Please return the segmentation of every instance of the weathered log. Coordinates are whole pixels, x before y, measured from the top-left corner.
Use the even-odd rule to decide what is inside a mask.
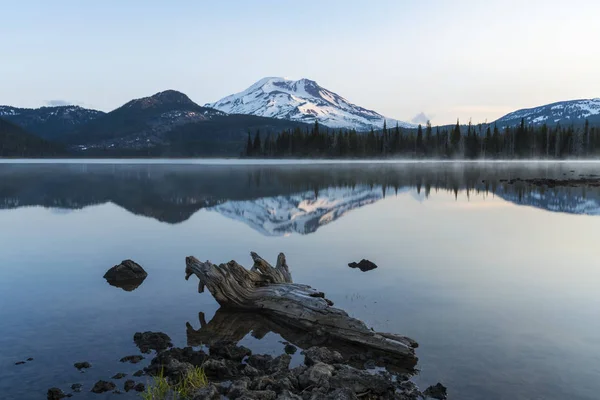
[[[333,303],[325,297],[324,293],[316,290],[309,286],[292,283],[292,277],[283,254],[279,255],[275,268],[253,251],[254,265],[249,271],[234,261],[225,264],[215,265],[208,261],[202,262],[191,256],[186,258],[186,279],[195,274],[200,280],[199,289],[206,287],[222,307],[261,312],[276,318],[295,328],[345,341],[353,345],[386,353],[397,359],[402,359],[406,366],[415,366],[417,361],[414,350],[416,342],[402,336],[386,333],[378,333],[369,328],[361,321],[351,317],[343,310],[333,307]]]

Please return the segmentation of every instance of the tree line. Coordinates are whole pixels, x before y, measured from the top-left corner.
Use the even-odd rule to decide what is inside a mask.
[[[381,158],[394,157],[417,158],[513,159],[548,158],[558,159],[599,156],[600,150],[600,128],[591,126],[587,120],[583,126],[568,126],[528,125],[523,119],[519,125],[503,127],[487,124],[461,126],[459,121],[453,126],[434,127],[428,122],[424,128],[421,124],[415,129],[405,129],[398,126],[389,129],[385,122],[381,131],[359,132],[355,130],[331,129],[321,126],[317,121],[308,129],[296,128],[262,136],[260,131],[249,133],[242,157],[288,158]]]

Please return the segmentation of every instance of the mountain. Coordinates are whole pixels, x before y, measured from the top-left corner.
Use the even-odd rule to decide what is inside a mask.
[[[526,124],[542,125],[543,124],[554,125],[558,123],[562,125],[580,125],[584,124],[587,118],[591,124],[600,124],[600,98],[558,102],[533,108],[517,110],[506,115],[494,122],[500,127],[509,126],[514,126],[520,124],[523,118]]]
[[[374,111],[363,108],[351,103],[344,98],[320,86],[314,81],[307,79],[302,79],[295,81],[283,78],[269,77],[260,80],[242,92],[228,96],[214,103],[206,104],[207,107],[211,107],[232,114],[247,114],[309,123],[313,123],[317,120],[324,125],[333,128],[357,129],[361,131],[382,129],[385,119],[390,127],[397,123],[402,127],[415,127],[411,124],[384,117]]]
[[[248,115],[231,115],[215,109],[198,105],[183,93],[172,90],[168,90],[148,97],[133,100],[118,108],[80,127],[76,132],[63,138],[64,142],[89,155],[96,155],[109,153],[117,155],[132,155],[139,154],[157,156],[239,155],[245,145],[248,133],[258,130],[264,133],[275,132],[300,126],[305,129],[306,124]]]
[[[51,157],[65,155],[66,153],[65,149],[58,145],[40,138],[27,132],[20,127],[10,122],[0,118],[0,157]]]
[[[105,114],[100,111],[74,106],[43,107],[35,109],[19,108],[8,106],[0,106],[0,117],[13,123],[36,135],[45,139],[52,140],[56,139],[65,134],[71,133],[79,127]]]

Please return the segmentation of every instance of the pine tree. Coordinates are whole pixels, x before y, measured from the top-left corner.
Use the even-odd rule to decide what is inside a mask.
[[[252,150],[253,156],[261,156],[262,154],[262,148],[260,136],[260,132],[261,131],[257,130],[255,136],[253,144],[253,152]]]

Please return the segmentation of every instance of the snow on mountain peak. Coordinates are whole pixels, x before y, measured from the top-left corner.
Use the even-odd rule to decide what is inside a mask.
[[[362,130],[381,129],[385,119],[390,127],[397,123],[402,127],[413,127],[413,125],[392,119],[386,118],[374,111],[357,106],[344,98],[322,87],[315,81],[304,78],[297,80],[293,80],[280,77],[267,77],[258,81],[243,91],[226,97],[214,103],[205,104],[206,106],[220,110],[227,113],[238,114],[248,114],[311,123],[317,120],[324,125],[334,128],[341,128]]]

